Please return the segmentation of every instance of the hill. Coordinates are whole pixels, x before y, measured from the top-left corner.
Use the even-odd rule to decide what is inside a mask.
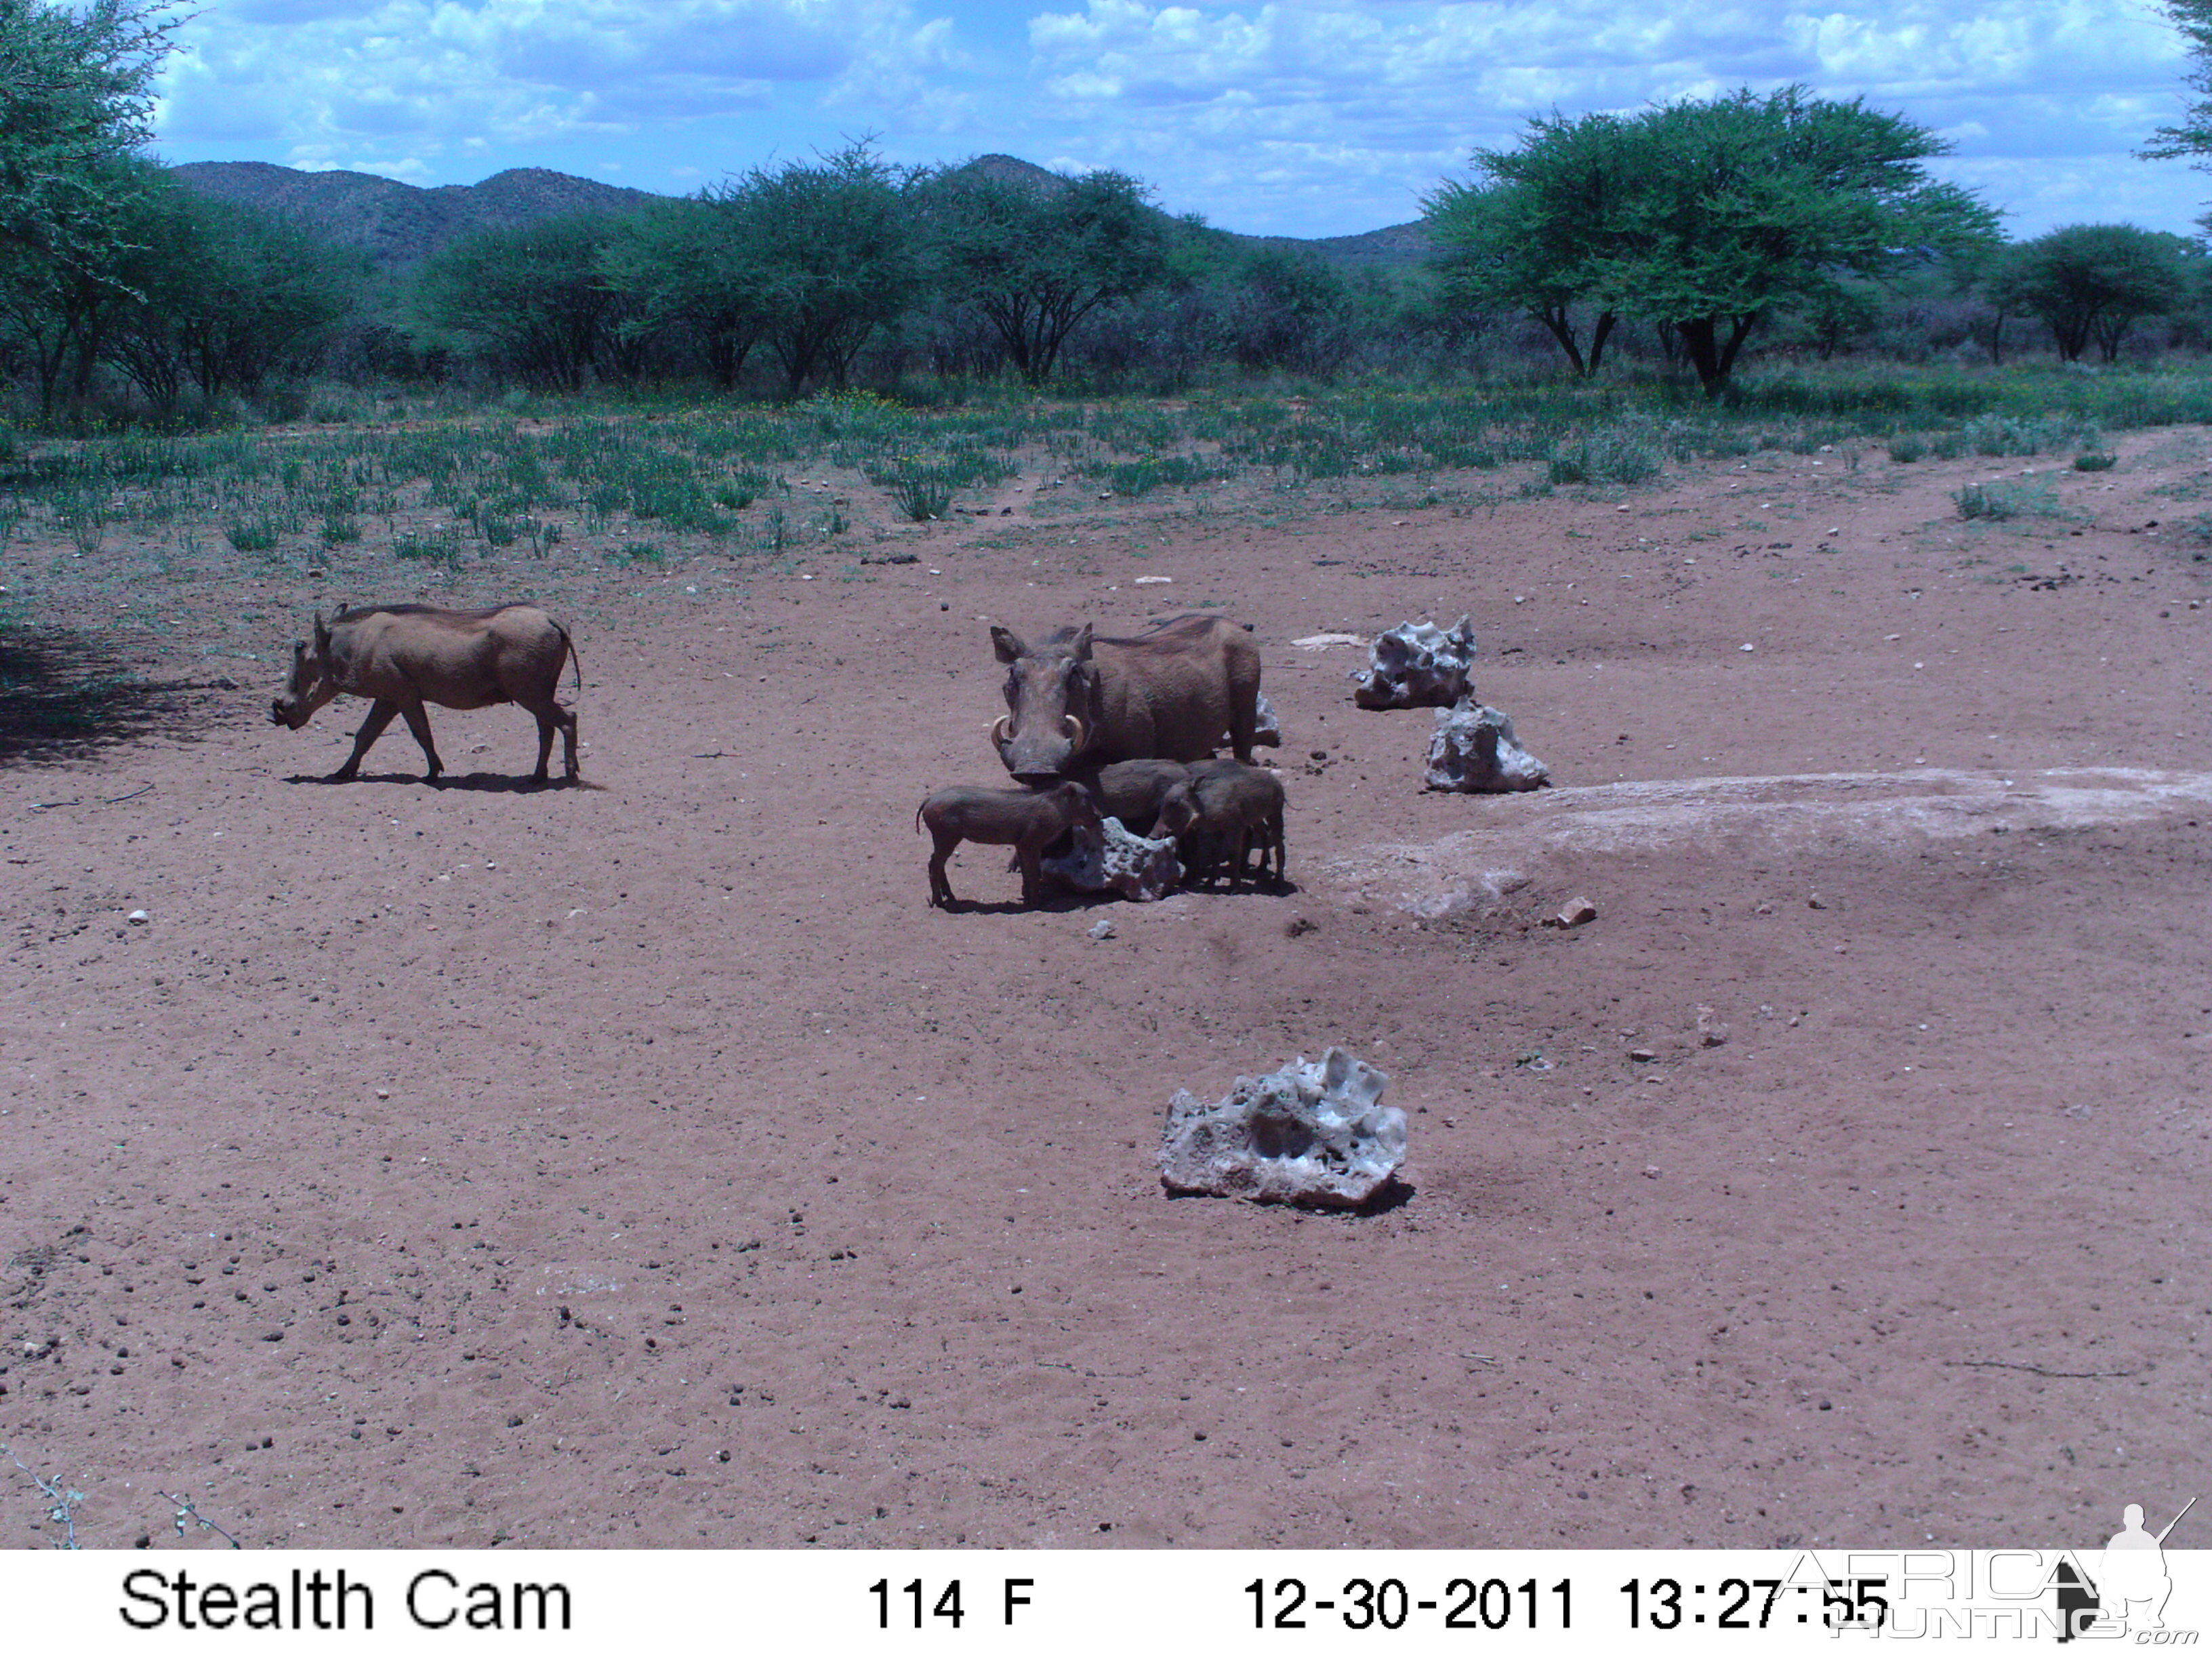
[[[473,185],[416,186],[383,177],[345,171],[307,172],[261,162],[198,162],[173,167],[172,175],[188,187],[217,198],[283,213],[345,246],[360,247],[380,269],[401,270],[416,264],[457,238],[479,229],[516,226],[568,212],[589,210],[630,210],[656,198],[649,193],[538,168],[509,169]]]
[[[506,228],[578,210],[630,210],[658,198],[651,193],[539,168],[509,169],[472,185],[416,186],[380,176],[338,170],[309,172],[261,162],[191,162],[170,169],[179,181],[209,196],[282,213],[345,246],[361,247],[379,269],[398,270],[412,266],[462,235],[487,228]],[[1425,226],[1415,222],[1352,235],[1312,239],[1216,232],[1234,246],[1268,246],[1316,254],[1344,270],[1399,269],[1420,264],[1430,248]],[[988,175],[1050,189],[1060,176],[1019,158],[994,153],[964,164]]]

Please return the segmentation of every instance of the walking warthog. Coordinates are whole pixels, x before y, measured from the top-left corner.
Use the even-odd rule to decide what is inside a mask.
[[[434,781],[443,769],[426,719],[425,702],[464,710],[512,702],[534,714],[541,743],[533,781],[547,781],[554,733],[562,732],[567,780],[578,780],[576,716],[555,698],[563,666],[574,662],[580,688],[580,665],[568,633],[538,609],[520,604],[469,612],[404,605],[344,610],[326,624],[317,612],[313,641],[295,641],[292,672],[284,691],[272,704],[271,722],[298,731],[325,704],[342,693],[372,698],[372,709],[356,734],[353,751],[331,781],[349,781],[357,775],[362,757],[396,715],[403,715],[428,761],[428,779]]]
[[[955,900],[945,869],[950,854],[963,841],[1014,847],[1022,874],[1024,903],[1033,907],[1042,900],[1042,850],[1063,833],[1079,825],[1103,830],[1097,808],[1082,785],[1070,781],[1042,791],[999,791],[966,787],[943,788],[927,798],[917,812],[917,831],[926,825],[935,842],[929,866],[932,904],[949,907]]]
[[[1257,720],[1261,665],[1258,651],[1245,629],[1218,617],[1187,615],[1133,638],[1094,638],[1091,625],[1060,629],[1034,648],[1004,626],[991,629],[994,653],[1009,668],[1004,690],[1010,713],[994,723],[991,735],[1009,772],[1022,781],[1044,784],[1081,765],[1152,757],[1190,762],[1212,756],[1225,733],[1237,758],[1250,759]]]

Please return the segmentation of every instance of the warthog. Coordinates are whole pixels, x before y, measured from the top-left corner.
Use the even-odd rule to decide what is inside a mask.
[[[1261,676],[1260,656],[1247,631],[1221,618],[1190,615],[1167,622],[1133,639],[1095,638],[1091,625],[1060,629],[1034,648],[1004,626],[991,629],[994,653],[1008,669],[1004,691],[1010,713],[993,723],[992,736],[1008,772],[1023,782],[1048,783],[1079,766],[1150,757],[1189,762],[1212,757],[1225,733],[1237,758],[1251,758]]]
[[[1103,831],[1098,810],[1082,784],[1066,781],[1050,789],[1001,791],[958,786],[937,791],[926,799],[917,811],[917,832],[926,825],[935,843],[928,867],[933,905],[950,906],[955,900],[945,869],[950,854],[963,841],[1014,847],[1022,875],[1024,903],[1035,907],[1042,899],[1041,854],[1048,844],[1071,829],[1081,825]]]
[[[1155,759],[1121,761],[1076,776],[1091,793],[1102,817],[1116,817],[1132,834],[1148,837],[1159,817],[1164,799],[1178,786],[1188,784],[1192,769],[1177,761]]]
[[[461,710],[514,702],[534,714],[541,741],[534,781],[547,781],[554,733],[563,735],[566,777],[578,779],[576,716],[555,699],[563,666],[574,662],[580,687],[580,665],[568,633],[535,607],[517,605],[469,612],[404,605],[344,610],[326,624],[317,612],[313,641],[295,641],[293,668],[284,692],[271,704],[271,722],[299,731],[322,706],[343,693],[372,698],[372,708],[356,736],[354,750],[331,781],[349,781],[357,775],[362,758],[395,715],[403,715],[428,761],[428,779],[434,781],[443,769],[426,719],[425,702]]]
[[[1249,849],[1256,844],[1260,852],[1256,876],[1265,876],[1272,848],[1277,884],[1285,883],[1285,791],[1279,779],[1269,770],[1236,761],[1217,760],[1193,767],[1188,784],[1168,792],[1160,806],[1160,826],[1188,849],[1182,860],[1194,876],[1210,873],[1218,854],[1231,857],[1230,886],[1233,892],[1243,884]]]

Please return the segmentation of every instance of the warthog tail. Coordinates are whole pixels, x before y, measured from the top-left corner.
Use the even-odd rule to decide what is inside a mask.
[[[575,678],[575,689],[581,690],[580,662],[569,632],[555,623],[556,630],[560,634],[568,656],[574,668]]]

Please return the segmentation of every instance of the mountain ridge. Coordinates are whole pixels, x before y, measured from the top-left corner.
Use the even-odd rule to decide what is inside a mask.
[[[359,248],[380,269],[397,271],[413,266],[459,237],[483,229],[513,228],[563,213],[592,210],[629,211],[670,197],[536,167],[506,169],[473,185],[415,185],[379,175],[341,170],[308,171],[257,161],[180,163],[167,169],[179,182],[204,195],[283,214],[342,245]],[[1419,264],[1430,251],[1425,227],[1419,221],[1350,235],[1311,239],[1215,230],[1238,244],[1310,252],[1346,270],[1401,268]],[[1062,176],[1018,157],[994,153],[963,164],[992,176],[1048,188]]]

